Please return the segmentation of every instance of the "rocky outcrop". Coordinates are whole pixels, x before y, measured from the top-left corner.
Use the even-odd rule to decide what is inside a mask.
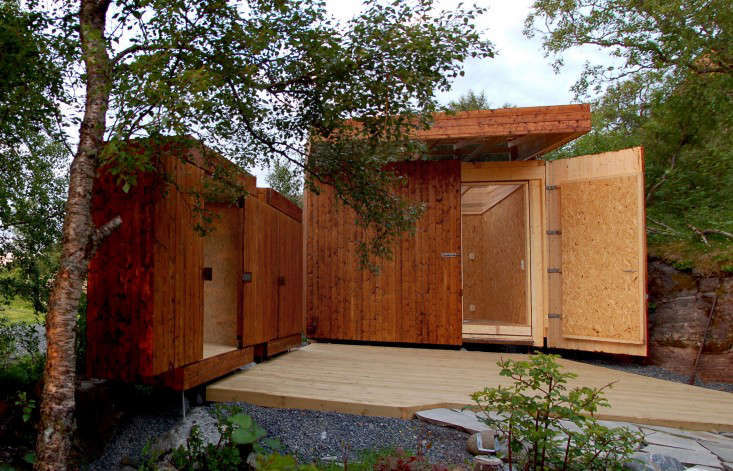
[[[708,277],[680,271],[669,265],[657,260],[650,260],[648,268],[649,316],[649,360],[656,365],[680,374],[690,374],[706,328],[713,300],[717,295],[717,302],[697,370],[699,379],[706,382],[733,382],[733,276],[719,277]]]

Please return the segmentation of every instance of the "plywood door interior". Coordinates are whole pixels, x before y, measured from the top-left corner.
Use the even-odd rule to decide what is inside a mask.
[[[238,347],[237,330],[238,316],[241,311],[240,306],[241,252],[242,243],[241,224],[241,208],[227,204],[207,203],[207,209],[213,212],[212,230],[204,238],[204,359],[234,350]]]
[[[531,336],[531,325],[529,287],[528,188],[525,182],[511,183],[492,183],[463,186],[461,204],[463,260],[463,335],[508,335]]]

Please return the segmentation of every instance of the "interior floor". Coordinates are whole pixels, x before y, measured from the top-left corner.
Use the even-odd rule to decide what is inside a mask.
[[[237,349],[236,347],[229,345],[220,344],[204,342],[203,347],[203,357],[204,359],[223,354]]]

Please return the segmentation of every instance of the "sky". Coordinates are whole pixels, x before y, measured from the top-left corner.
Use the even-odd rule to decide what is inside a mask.
[[[488,13],[477,19],[477,23],[485,37],[493,42],[497,53],[493,59],[470,60],[465,63],[465,76],[456,79],[450,92],[439,94],[439,101],[444,104],[465,94],[470,90],[485,93],[493,107],[500,107],[507,103],[517,106],[538,106],[574,103],[571,87],[579,77],[586,59],[596,63],[611,60],[600,51],[589,48],[573,49],[564,54],[565,65],[557,75],[551,67],[552,58],[544,57],[540,38],[527,39],[522,33],[525,18],[529,12],[531,0],[475,0],[477,4],[489,7]],[[361,10],[361,0],[327,0],[327,8],[335,16],[346,21]],[[265,185],[266,169],[250,169],[257,175],[259,187]],[[440,8],[449,9],[457,7],[459,0],[444,0],[439,2]]]

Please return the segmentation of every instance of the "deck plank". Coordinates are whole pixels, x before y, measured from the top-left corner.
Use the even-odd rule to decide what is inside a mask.
[[[368,415],[410,418],[418,410],[471,405],[469,394],[485,387],[508,383],[507,379],[500,376],[496,361],[500,358],[521,358],[525,355],[437,349],[315,343],[218,381],[207,387],[207,399],[216,402],[241,401],[264,406],[323,410]],[[733,394],[667,381],[563,359],[561,363],[569,370],[578,374],[577,384],[600,387],[610,382],[616,382],[606,395],[612,407],[600,411],[598,415],[601,419],[711,431],[733,431]]]

